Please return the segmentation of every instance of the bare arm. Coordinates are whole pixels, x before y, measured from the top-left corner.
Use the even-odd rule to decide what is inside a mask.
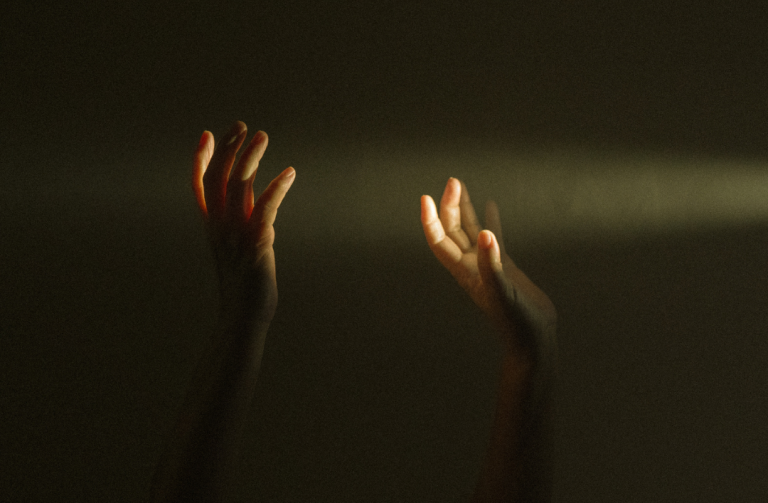
[[[205,223],[219,278],[219,313],[216,327],[205,353],[197,365],[175,429],[154,475],[151,493],[153,502],[211,502],[224,500],[231,486],[229,478],[234,470],[243,427],[255,389],[267,331],[277,305],[273,225],[278,207],[295,178],[295,171],[289,167],[275,179],[255,202],[252,186],[258,165],[267,145],[266,133],[257,132],[235,166],[235,156],[244,141],[247,131],[245,124],[237,122],[214,149],[213,134],[204,132],[195,154],[193,174],[193,189]]]
[[[504,250],[499,215],[495,203],[491,202],[486,206],[486,223],[491,230],[481,230],[466,188],[459,180],[450,178],[441,200],[439,217],[431,196],[421,196],[421,219],[427,241],[434,254],[489,318],[500,335],[503,346],[502,368],[496,411],[488,450],[472,502],[537,502],[549,500],[551,491],[551,392],[556,352],[556,311],[549,298],[518,268]]]

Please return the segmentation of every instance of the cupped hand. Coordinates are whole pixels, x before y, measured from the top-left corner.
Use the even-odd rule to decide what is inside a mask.
[[[214,256],[219,280],[221,308],[223,312],[239,316],[247,316],[267,322],[273,318],[277,303],[277,291],[273,245],[275,236],[273,224],[280,204],[295,178],[295,170],[289,167],[274,179],[259,197],[254,201],[253,183],[260,160],[267,146],[268,136],[262,131],[256,132],[235,165],[235,158],[247,134],[247,126],[238,120],[216,146],[212,133],[204,131],[194,157],[193,186],[196,199],[206,225],[208,237]]]
[[[421,197],[421,219],[427,242],[437,258],[450,272],[475,303],[488,317],[501,334],[507,354],[523,357],[533,364],[553,351],[556,319],[556,311],[551,301],[515,264],[504,249],[498,208],[492,200],[486,205],[485,220],[490,230],[482,230],[464,183],[454,178],[449,178],[441,200],[439,218],[434,200],[428,194]]]

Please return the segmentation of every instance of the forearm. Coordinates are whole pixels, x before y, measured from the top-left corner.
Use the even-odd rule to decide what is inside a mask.
[[[156,471],[152,487],[152,501],[159,502],[181,501],[222,501],[229,486],[229,477],[234,471],[240,438],[254,392],[268,326],[267,322],[256,322],[250,317],[221,314],[219,318],[216,330],[203,357],[196,368],[174,432]]]
[[[510,355],[506,355],[503,360],[497,405],[487,455],[472,502],[545,502],[551,499],[552,446],[551,415],[552,374],[550,368],[538,368]]]

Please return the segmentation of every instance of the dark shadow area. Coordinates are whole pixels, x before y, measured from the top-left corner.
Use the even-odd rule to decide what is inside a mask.
[[[768,490],[760,467],[765,466],[766,366],[766,250],[768,230],[762,226],[631,239],[609,247],[594,243],[516,251],[517,262],[553,299],[560,311],[561,375],[559,393],[556,484],[558,501],[600,501],[670,499],[706,501],[753,500]],[[426,248],[340,243],[309,247],[299,238],[285,238],[277,247],[281,303],[269,337],[253,416],[244,445],[243,499],[335,501],[465,501],[471,492],[487,440],[496,388],[498,345],[482,318]],[[2,300],[2,446],[3,496],[9,500],[131,501],[145,497],[149,478],[183,395],[190,371],[213,324],[215,296],[213,276],[200,229],[191,217],[171,226],[144,219],[127,220],[105,210],[84,226],[73,211],[35,215],[34,231],[4,224],[3,233],[17,238],[3,245],[4,285]]]
[[[766,155],[766,72],[765,9],[755,5],[650,1],[632,4],[520,2],[308,2],[296,0],[214,8],[203,2],[130,4],[48,3],[32,9],[19,3],[3,13],[3,78],[4,150],[14,150],[14,160],[35,165],[35,172],[55,173],[51,159],[77,160],[84,168],[158,152],[185,153],[204,127],[219,132],[237,117],[292,144],[302,141],[353,143],[375,139],[404,144],[427,141],[498,140],[525,148],[567,145],[738,156]]]
[[[720,159],[767,158],[765,7],[653,1],[607,4],[600,2],[305,2],[296,0],[226,7],[199,2],[12,4],[0,16],[2,39],[0,170],[0,499],[11,501],[134,501],[146,498],[149,479],[182,398],[191,370],[214,322],[214,278],[200,226],[188,206],[167,203],[153,181],[186,188],[190,155],[204,128],[219,134],[236,118],[270,133],[270,170],[293,163],[308,182],[332,174],[343,193],[348,175],[362,188],[372,163],[344,163],[310,172],[323,151],[386,145],[395,153],[486,142],[525,152],[571,147],[585,151],[647,152]],[[287,199],[282,215],[298,233],[277,238],[280,305],[268,342],[252,421],[244,447],[242,497],[276,501],[466,501],[474,485],[488,436],[496,386],[498,347],[478,312],[427,250],[410,239],[332,239],[345,224],[325,216],[360,212],[355,194],[339,202],[330,191],[328,206]],[[652,235],[590,240],[525,242],[513,248],[515,261],[551,296],[560,311],[561,375],[559,392],[556,501],[753,501],[766,494],[767,442],[766,252],[768,227],[757,225]],[[414,232],[418,232],[417,195],[436,191],[451,172],[420,186],[438,170],[414,167],[413,185],[387,186],[366,210],[385,208],[388,195],[414,190]],[[493,181],[472,179],[481,194]]]

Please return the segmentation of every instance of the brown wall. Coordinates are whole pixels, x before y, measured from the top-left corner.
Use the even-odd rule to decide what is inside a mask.
[[[708,221],[706,214],[670,226],[632,227],[644,211],[624,208],[627,228],[605,227],[599,212],[573,228],[572,187],[556,184],[536,198],[542,211],[525,210],[506,188],[542,179],[525,173],[576,172],[584,187],[641,165],[634,158],[680,159],[695,186],[699,164],[718,169],[725,186],[733,163],[748,163],[759,185],[766,156],[765,42],[759,10],[713,9],[647,1],[632,7],[510,2],[255,3],[236,8],[192,3],[101,8],[71,3],[12,7],[3,14],[0,217],[0,499],[15,501],[133,501],[142,497],[213,318],[215,297],[213,273],[187,185],[190,154],[203,128],[219,134],[236,118],[271,135],[261,183],[291,164],[298,178],[278,217],[276,245],[281,302],[268,342],[254,413],[244,448],[243,501],[467,501],[477,475],[493,407],[498,347],[477,312],[420,241],[418,195],[438,195],[448,175],[464,177],[478,196],[499,198],[516,261],[554,299],[562,319],[556,489],[557,501],[755,501],[766,494],[768,350],[765,334],[767,214],[757,202],[750,217]],[[553,168],[546,152],[619,153],[596,171],[561,156]],[[488,170],[455,153],[487,149],[509,160]],[[655,171],[653,184],[664,186],[666,169]],[[630,184],[625,200],[640,197]]]

